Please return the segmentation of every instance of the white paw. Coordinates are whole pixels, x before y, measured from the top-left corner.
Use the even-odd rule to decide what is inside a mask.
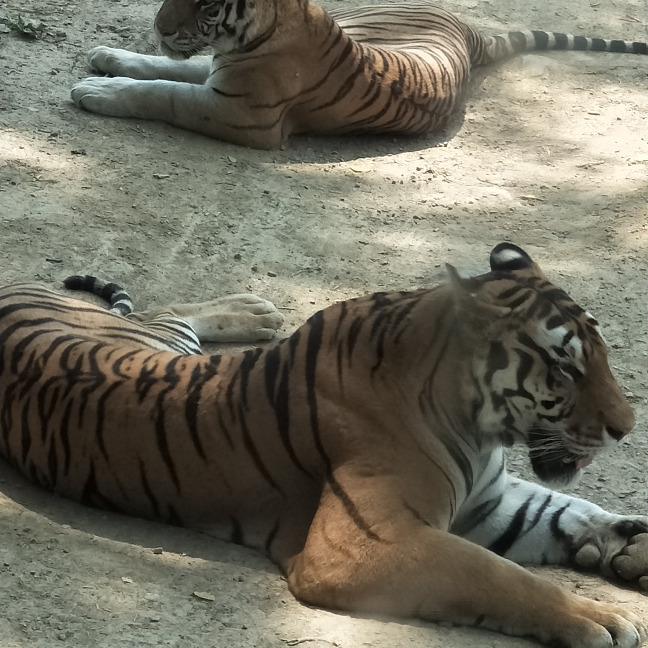
[[[648,533],[638,534],[631,538],[629,542],[622,552],[612,560],[612,569],[622,579],[628,581],[633,581],[637,580],[640,588],[648,590]]]
[[[272,303],[262,298],[252,294],[238,294],[225,297],[220,300],[220,305],[224,307],[222,324],[228,323],[221,331],[223,338],[239,341],[271,340],[275,335],[276,330],[282,326],[284,318]]]
[[[89,51],[87,56],[90,67],[93,71],[104,74],[109,74],[115,76],[128,76],[120,73],[120,53],[124,51],[104,46],[98,46],[93,48]]]
[[[131,89],[137,82],[131,79],[120,77],[115,78],[95,77],[88,77],[72,87],[71,98],[77,106],[91,112],[116,117],[125,117],[134,116],[129,107],[128,97]]]
[[[88,61],[92,70],[102,74],[106,74],[117,77],[127,77],[137,79],[147,78],[142,70],[143,64],[147,57],[131,51],[103,46],[96,46],[88,52]]]

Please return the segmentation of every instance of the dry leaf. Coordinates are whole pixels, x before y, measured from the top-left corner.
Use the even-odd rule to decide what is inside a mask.
[[[205,592],[193,591],[193,596],[202,600],[213,601],[215,600],[215,596],[211,593]]]

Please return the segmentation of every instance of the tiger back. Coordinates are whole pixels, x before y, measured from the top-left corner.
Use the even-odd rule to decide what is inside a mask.
[[[80,108],[106,115],[155,119],[228,141],[257,148],[277,148],[293,133],[391,132],[417,136],[444,128],[462,103],[472,66],[491,63],[522,52],[540,50],[583,50],[648,54],[647,43],[582,37],[543,31],[520,31],[487,37],[443,9],[427,4],[381,5],[328,12],[308,0],[212,0],[197,3],[192,0],[165,0],[154,23],[164,57],[147,56],[99,45],[88,54],[91,68],[114,78],[88,78],[74,86],[71,97]],[[211,60],[194,55],[208,47],[215,52]]]

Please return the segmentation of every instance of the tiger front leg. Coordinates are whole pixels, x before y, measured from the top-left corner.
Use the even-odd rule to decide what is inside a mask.
[[[211,71],[211,57],[199,56],[184,60],[176,60],[163,56],[146,55],[122,49],[101,46],[97,46],[89,51],[88,56],[89,65],[94,71],[116,77],[125,77],[142,80],[154,80],[159,79],[197,84],[205,83]]]
[[[200,303],[178,304],[150,310],[135,314],[136,319],[145,322],[169,315],[175,316],[188,324],[193,330],[201,342],[249,342],[272,339],[283,323],[284,317],[272,303],[254,294],[235,294]]]
[[[537,484],[514,478],[504,473],[499,486],[474,495],[462,509],[452,529],[456,533],[509,559],[522,564],[544,564],[567,565],[598,572],[607,577],[616,576],[643,586],[638,580],[648,581],[648,542],[645,535],[648,530],[648,516],[620,515],[608,512],[591,502],[554,491]]]
[[[248,105],[246,97],[218,93],[212,86],[162,80],[139,80],[120,76],[112,78],[100,77],[89,77],[76,84],[71,91],[71,98],[77,106],[85,110],[107,116],[156,120],[208,136],[244,146],[262,149],[278,148],[287,136],[285,120],[280,108],[271,107],[259,110]]]
[[[419,618],[480,627],[516,636],[532,636],[544,643],[560,645],[569,648],[637,648],[648,633],[647,623],[620,607],[579,597],[469,541],[426,525],[396,512],[387,518],[395,523],[372,524],[358,507],[362,498],[347,490],[343,498],[331,492],[326,494],[311,526],[305,547],[301,553],[287,561],[288,584],[296,597],[310,604],[337,609]],[[382,506],[389,499],[376,495]]]

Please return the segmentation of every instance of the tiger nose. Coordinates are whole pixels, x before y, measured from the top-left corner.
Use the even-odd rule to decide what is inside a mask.
[[[606,426],[605,430],[611,437],[617,441],[621,440],[625,436],[627,435],[629,431],[618,430],[610,426]]]
[[[615,441],[619,441],[631,432],[634,426],[635,422],[634,414],[631,415],[633,416],[629,416],[626,421],[617,426],[606,425],[605,430],[609,436],[613,438]]]

